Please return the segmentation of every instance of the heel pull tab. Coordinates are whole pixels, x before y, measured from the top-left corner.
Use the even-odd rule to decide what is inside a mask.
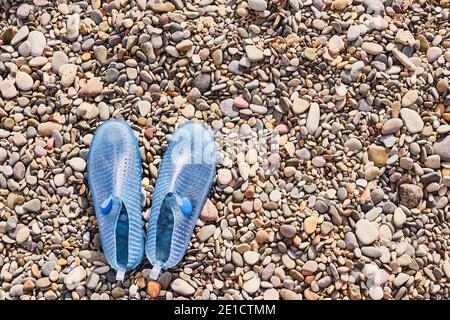
[[[154,281],[158,280],[159,276],[159,275],[161,268],[159,265],[154,265],[152,269],[150,275],[150,279],[152,280],[156,280]]]
[[[125,271],[121,270],[119,271],[117,271],[116,276],[116,281],[121,281],[123,282],[125,275]]]

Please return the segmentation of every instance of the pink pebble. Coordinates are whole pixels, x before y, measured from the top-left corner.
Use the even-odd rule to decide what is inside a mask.
[[[277,131],[281,134],[285,134],[288,133],[288,128],[287,126],[283,124],[280,124],[275,127],[275,131]]]
[[[47,149],[51,149],[53,148],[54,140],[53,138],[50,138],[47,143]]]
[[[51,19],[50,13],[49,15],[47,12],[44,12],[41,17],[40,20],[41,26],[47,26]]]
[[[234,100],[234,104],[237,108],[241,109],[245,109],[248,108],[249,105],[247,101],[241,97],[236,97]]]

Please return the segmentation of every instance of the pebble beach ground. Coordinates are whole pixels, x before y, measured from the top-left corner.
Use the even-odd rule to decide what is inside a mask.
[[[1,0],[0,15],[0,299],[282,299],[286,300],[355,299],[448,299],[450,295],[450,88],[450,2],[446,0],[177,0],[161,2],[150,0],[23,1]],[[223,137],[216,179],[184,260],[176,269],[165,271],[156,282],[148,280],[151,267],[146,260],[122,282],[116,282],[115,273],[104,260],[86,178],[86,156],[96,127],[110,118],[126,119],[137,135],[143,160],[143,206],[148,209],[160,159],[176,126],[187,119],[199,119]],[[261,142],[260,132],[270,136],[267,143]],[[150,213],[145,211],[142,218],[147,221]]]

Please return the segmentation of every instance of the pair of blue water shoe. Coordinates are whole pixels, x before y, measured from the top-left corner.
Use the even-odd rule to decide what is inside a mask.
[[[146,242],[143,233],[141,179],[142,174],[141,159],[137,141],[132,130],[126,122],[119,120],[109,120],[101,125],[96,131],[89,151],[87,167],[88,181],[97,219],[103,251],[110,265],[117,270],[117,280],[123,280],[126,271],[132,270],[141,262],[145,251],[148,259],[153,266],[150,278],[157,280],[161,269],[174,267],[182,259],[189,244],[196,222],[208,195],[215,174],[216,160],[216,152],[213,135],[205,126],[196,121],[189,121],[180,126],[175,132],[164,155],[159,169],[153,194],[150,219],[147,226]]]

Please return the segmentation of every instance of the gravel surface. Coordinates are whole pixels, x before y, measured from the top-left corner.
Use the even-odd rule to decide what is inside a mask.
[[[153,0],[18,1],[0,0],[0,299],[293,299],[447,299],[450,294],[450,203],[450,46],[449,1],[403,0],[177,0],[161,2]],[[187,119],[196,119],[207,124],[216,134],[220,152],[217,176],[184,260],[174,270],[166,270],[156,282],[148,280],[151,268],[147,260],[118,283],[103,255],[86,177],[86,156],[97,125],[110,118],[126,119],[138,137],[143,163],[142,189],[145,209],[150,207],[155,179],[162,155],[175,128]],[[150,214],[146,209],[142,216],[147,222]]]

